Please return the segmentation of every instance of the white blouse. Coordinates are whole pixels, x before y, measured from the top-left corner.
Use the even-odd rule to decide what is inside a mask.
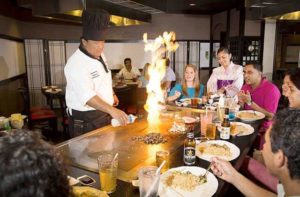
[[[225,70],[223,66],[213,69],[213,72],[209,79],[207,83],[208,92],[216,93],[218,89],[218,80],[224,80],[225,83],[227,83],[227,81],[233,81],[233,82],[226,85],[227,84],[222,84],[225,86],[230,85],[235,87],[239,89],[239,91],[242,87],[244,81],[243,72],[243,67],[239,65],[237,65],[232,62],[231,62],[227,69]]]

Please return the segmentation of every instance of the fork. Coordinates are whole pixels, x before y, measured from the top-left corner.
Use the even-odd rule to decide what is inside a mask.
[[[207,168],[205,174],[204,175],[200,175],[200,177],[202,177],[206,178],[209,171],[212,165],[212,161]]]
[[[211,162],[206,170],[205,175],[204,173],[204,177],[206,177],[212,165],[212,162]]]

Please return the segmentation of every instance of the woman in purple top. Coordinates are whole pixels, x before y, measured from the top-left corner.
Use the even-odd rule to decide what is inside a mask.
[[[231,54],[227,48],[223,47],[222,47],[218,49],[217,54],[217,58],[218,62],[221,66],[217,68],[214,69],[212,74],[207,82],[208,94],[213,94],[218,93],[220,94],[225,92],[230,94],[230,96],[235,96],[235,95],[241,88],[243,84],[243,70],[242,66],[234,64],[231,60]]]

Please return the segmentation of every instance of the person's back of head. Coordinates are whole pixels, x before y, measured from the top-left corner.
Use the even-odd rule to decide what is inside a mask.
[[[11,197],[30,197],[34,196],[43,197],[51,196],[62,197],[70,196],[70,189],[65,168],[61,158],[52,146],[43,141],[37,133],[25,130],[17,130],[4,137],[0,138],[0,196]]]
[[[300,180],[300,122],[300,110],[294,109],[285,109],[280,111],[276,114],[270,135],[271,148],[273,153],[275,153],[281,150],[287,159],[287,165],[289,172],[290,178],[294,180],[296,179]]]

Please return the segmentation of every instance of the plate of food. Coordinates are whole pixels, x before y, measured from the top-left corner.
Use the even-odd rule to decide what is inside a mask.
[[[230,123],[231,127],[231,135],[234,136],[246,136],[251,134],[254,133],[254,129],[251,125],[240,122],[232,122]]]
[[[105,191],[102,191],[91,187],[85,186],[73,186],[72,189],[75,197],[109,197]]]
[[[245,110],[237,112],[236,117],[242,120],[242,121],[251,122],[258,120],[264,119],[265,117],[266,116],[262,113],[257,111],[251,110]]]
[[[166,197],[189,196],[213,196],[217,190],[218,186],[218,181],[214,175],[210,172],[208,172],[205,178],[206,169],[199,167],[190,166],[192,167],[185,166],[179,167],[170,169],[161,175],[159,189],[158,193],[160,197]]]
[[[203,160],[210,161],[214,157],[219,157],[229,161],[236,159],[240,154],[240,149],[235,145],[229,142],[222,140],[212,140],[210,141],[202,142],[196,146],[196,156]]]

